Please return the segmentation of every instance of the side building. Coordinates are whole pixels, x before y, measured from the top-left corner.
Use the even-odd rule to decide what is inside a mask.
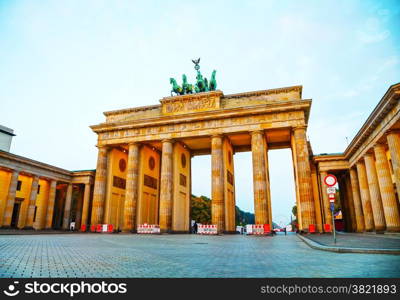
[[[332,221],[329,209],[329,202],[323,182],[323,178],[329,173],[336,175],[338,181],[340,200],[346,231],[355,232],[373,231],[378,232],[400,232],[400,207],[399,203],[400,187],[400,82],[390,87],[356,135],[343,153],[314,155],[313,160],[318,171],[321,197],[321,203],[324,208],[324,224]]]
[[[95,170],[75,171],[70,171],[23,157],[0,149],[0,220],[1,228],[36,229],[69,229],[70,223],[75,221],[75,227],[80,228],[81,224],[89,224],[90,220],[91,200]]]

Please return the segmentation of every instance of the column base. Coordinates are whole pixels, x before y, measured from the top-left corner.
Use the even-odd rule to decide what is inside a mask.
[[[31,226],[26,226],[28,227],[23,227],[22,230],[33,230],[35,229]]]
[[[17,229],[19,228],[13,227],[12,227],[9,225],[8,225],[1,226],[1,229]]]
[[[387,227],[386,231],[389,232],[400,232],[400,227],[398,226],[394,226],[396,227]]]

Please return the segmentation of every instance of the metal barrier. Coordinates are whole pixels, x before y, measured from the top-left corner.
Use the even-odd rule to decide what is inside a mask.
[[[246,227],[246,235],[266,235],[271,234],[271,231],[270,224],[247,224]]]
[[[214,235],[218,234],[217,227],[217,225],[204,225],[200,224],[202,225],[198,225],[198,229],[197,233],[200,234],[210,235]]]
[[[139,234],[160,234],[160,229],[159,225],[141,224],[143,225],[138,225],[137,232]]]

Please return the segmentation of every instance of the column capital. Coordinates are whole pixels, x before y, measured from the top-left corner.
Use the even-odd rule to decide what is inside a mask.
[[[292,131],[302,130],[306,130],[307,129],[307,125],[296,125],[298,126],[293,126],[292,129]]]
[[[102,151],[108,153],[111,149],[111,147],[107,145],[96,145],[97,149],[98,147],[99,152]]]
[[[212,134],[211,137],[212,138],[222,138],[225,136],[221,133],[214,133],[216,134]]]
[[[167,139],[162,139],[161,142],[164,143],[168,143],[166,142],[173,143],[175,142],[174,139],[170,138],[165,138]]]
[[[260,134],[264,134],[264,130],[260,129],[256,129],[258,130],[254,130],[249,132],[251,134],[249,135]]]
[[[382,147],[385,147],[387,145],[383,142],[376,142],[373,146],[374,150],[376,148]]]
[[[135,142],[131,142],[127,143],[128,147],[133,146],[140,146],[140,142],[134,141]]]
[[[392,129],[390,129],[385,132],[385,134],[386,136],[392,134],[400,134],[400,129],[394,128]]]

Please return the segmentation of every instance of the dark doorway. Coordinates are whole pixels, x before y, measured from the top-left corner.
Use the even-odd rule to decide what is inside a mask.
[[[20,211],[21,204],[23,199],[16,198],[14,203],[11,222],[10,226],[13,228],[16,228],[18,224],[18,222]]]

